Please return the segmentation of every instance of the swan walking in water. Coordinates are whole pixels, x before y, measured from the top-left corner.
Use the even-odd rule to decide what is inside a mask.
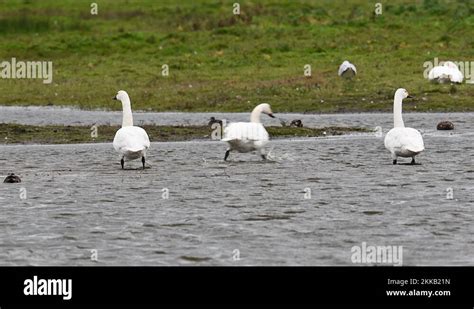
[[[419,131],[415,129],[405,127],[402,117],[402,100],[405,98],[412,98],[404,88],[400,88],[395,92],[393,114],[394,118],[394,128],[389,131],[385,137],[384,145],[392,153],[393,164],[397,164],[397,157],[411,157],[412,159],[411,164],[415,164],[415,156],[424,150],[424,146],[423,139]]]
[[[145,168],[146,153],[148,148],[150,147],[150,143],[149,138],[145,130],[139,127],[133,125],[133,120],[130,99],[126,91],[120,90],[113,99],[121,101],[123,109],[123,114],[122,127],[116,133],[113,143],[114,149],[121,154],[121,165],[123,170],[125,160],[133,160],[141,158],[143,169]]]
[[[250,116],[250,122],[238,122],[229,124],[224,130],[224,136],[222,140],[228,143],[229,147],[226,151],[224,158],[225,162],[229,155],[230,151],[236,150],[237,151],[243,153],[259,150],[262,157],[265,161],[266,157],[264,147],[268,143],[269,137],[268,133],[260,121],[260,116],[262,113],[274,118],[270,105],[266,103],[264,103],[255,107]]]

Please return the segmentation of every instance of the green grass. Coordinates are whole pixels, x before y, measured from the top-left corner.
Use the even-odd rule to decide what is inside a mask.
[[[91,137],[91,128],[87,126],[60,126],[56,125],[40,126],[34,126],[14,124],[8,124],[0,123],[0,139],[3,144],[64,144],[87,143],[97,143],[112,142],[116,132],[121,127],[115,126],[98,126],[96,137]],[[146,125],[142,127],[147,131],[151,142],[162,141],[182,141],[211,139],[211,128],[207,126],[158,126]],[[340,135],[350,133],[356,133],[371,132],[372,130],[367,128],[351,127],[302,128],[290,127],[267,127],[269,133],[272,138],[309,137]]]
[[[139,1],[117,0],[98,1],[99,15],[90,15],[90,1],[74,0],[57,1],[53,0],[0,0],[0,61],[12,59],[38,61],[54,61],[54,83],[45,86],[40,80],[14,80],[0,79],[0,104],[17,105],[72,105],[87,109],[101,108],[117,110],[122,107],[110,99],[120,88],[129,91],[134,110],[172,111],[249,111],[258,103],[269,102],[275,112],[336,112],[391,111],[394,90],[402,86],[418,98],[405,106],[405,110],[428,111],[474,111],[474,85],[433,85],[423,78],[423,63],[437,57],[441,60],[473,61],[474,35],[474,5],[473,1],[437,0],[395,0],[383,5],[383,15],[374,16],[374,3],[364,0],[336,1],[329,0],[317,1],[241,1],[241,16],[232,15],[232,1],[217,0],[181,1]],[[338,66],[346,58],[358,67],[358,77],[350,82],[337,77]],[[303,77],[304,64],[312,65],[312,77]],[[161,75],[163,63],[169,65],[170,74],[167,78]]]

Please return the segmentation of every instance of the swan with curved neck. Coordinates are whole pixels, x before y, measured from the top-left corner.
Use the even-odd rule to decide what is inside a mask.
[[[393,107],[393,114],[394,128],[389,131],[385,137],[384,143],[386,148],[392,153],[393,164],[397,164],[397,157],[411,157],[412,159],[411,164],[415,164],[415,156],[424,150],[424,146],[423,139],[419,131],[415,129],[405,127],[402,115],[402,103],[404,98],[412,98],[405,89],[399,88],[395,93]]]
[[[255,107],[251,113],[250,120],[250,122],[255,123],[261,123],[260,117],[262,113],[267,115],[272,118],[276,118],[275,117],[272,112],[269,104],[265,103],[262,103]]]
[[[404,122],[402,116],[402,102],[404,98],[413,98],[412,96],[408,95],[407,91],[403,89],[398,89],[395,94],[394,99],[393,113],[394,123],[394,128],[401,127],[405,127]]]
[[[133,118],[130,99],[128,95],[125,91],[122,90],[117,93],[117,95],[112,99],[121,101],[122,105],[123,114],[122,121],[122,127],[133,126]]]
[[[260,118],[261,114],[265,114],[270,117],[275,118],[272,112],[270,105],[266,103],[262,103],[254,108],[250,116],[250,122],[242,122],[232,123],[227,126],[224,131],[224,137],[222,141],[228,142],[229,146],[224,157],[224,161],[226,161],[231,151],[234,150],[243,153],[259,150],[262,157],[265,161],[266,157],[264,146],[268,143],[269,137],[268,133],[262,124]]]
[[[150,145],[149,137],[144,129],[133,125],[133,119],[130,99],[126,91],[120,90],[113,99],[121,101],[123,113],[122,122],[122,126],[116,133],[113,143],[114,149],[122,155],[120,161],[123,170],[125,160],[133,160],[141,158],[143,168],[145,168],[146,153]]]

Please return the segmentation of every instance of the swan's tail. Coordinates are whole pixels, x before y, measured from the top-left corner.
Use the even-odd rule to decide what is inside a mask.
[[[132,153],[139,152],[141,152],[146,148],[142,147],[125,147],[127,148],[123,148],[125,152],[126,151]]]
[[[421,146],[414,146],[406,147],[407,150],[414,153],[419,153],[425,150],[424,146],[420,145]]]
[[[123,155],[128,158],[133,159],[135,159],[145,156],[145,149],[143,148],[123,148],[122,151]]]

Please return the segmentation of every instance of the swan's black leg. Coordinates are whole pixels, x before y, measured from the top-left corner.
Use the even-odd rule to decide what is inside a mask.
[[[145,169],[145,157],[142,157],[142,161],[143,169]]]
[[[121,162],[121,166],[123,170],[124,168],[124,160],[122,157]]]
[[[262,159],[265,160],[267,159],[265,154],[261,154]]]
[[[416,158],[412,157],[411,165],[415,165],[415,159]]]
[[[397,160],[395,160],[397,159],[393,160],[393,165],[396,165],[397,164]]]
[[[229,155],[230,151],[230,150],[231,149],[227,150],[224,157],[224,161],[226,161]]]

